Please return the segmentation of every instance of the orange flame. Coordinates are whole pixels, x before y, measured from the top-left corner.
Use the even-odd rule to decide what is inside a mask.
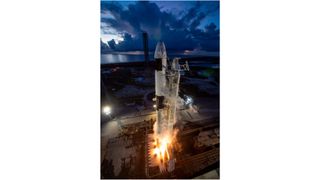
[[[167,135],[166,137],[160,138],[157,139],[154,144],[155,146],[154,150],[153,148],[153,153],[157,158],[160,162],[164,162],[169,159],[170,159],[170,157],[168,148],[169,144],[170,146],[171,140]]]

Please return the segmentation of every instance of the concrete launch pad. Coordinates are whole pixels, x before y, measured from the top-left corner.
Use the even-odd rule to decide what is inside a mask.
[[[176,134],[177,144],[173,145],[174,163],[167,162],[164,166],[173,171],[169,172],[167,170],[161,171],[159,164],[155,160],[155,156],[152,152],[154,145],[154,124],[156,123],[157,115],[156,108],[153,106],[157,103],[152,99],[156,96],[155,89],[155,82],[154,73],[146,73],[144,65],[130,66],[113,65],[110,67],[105,66],[101,69],[102,99],[101,103],[102,107],[106,104],[111,107],[112,111],[109,115],[101,114],[101,179],[134,178],[204,178],[219,179],[219,173],[219,66],[210,60],[204,63],[199,61],[193,62],[189,62],[190,70],[181,76],[176,115],[179,122],[174,125],[174,129],[178,129],[178,133]]]
[[[177,135],[181,146],[179,151],[175,154],[175,168],[173,172],[161,171],[160,168],[155,161],[155,156],[150,152],[153,147],[153,141],[152,120],[138,122],[123,126],[123,131],[116,137],[108,139],[108,143],[101,149],[105,152],[101,162],[102,167],[101,171],[102,178],[184,178],[193,178],[213,170],[215,171],[215,176],[210,178],[217,178],[216,174],[219,173],[219,139],[218,135],[219,123],[214,118],[195,122],[186,122],[183,129]]]

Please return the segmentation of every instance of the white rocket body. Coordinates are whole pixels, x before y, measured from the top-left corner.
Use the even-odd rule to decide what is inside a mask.
[[[172,61],[168,61],[166,50],[165,46],[163,42],[158,42],[155,52],[154,56],[155,62],[155,84],[156,106],[156,121],[154,127],[154,134],[157,141],[162,138],[168,136],[171,138],[174,138],[173,127],[176,122],[176,107],[178,94],[179,90],[180,74],[180,70],[179,59],[175,57]],[[175,160],[172,146],[169,150],[170,157],[166,163],[166,165],[160,163],[160,170],[165,168],[167,172],[172,172],[175,168]]]
[[[157,110],[156,129],[156,135],[160,135],[162,131],[166,128],[165,125],[167,125],[163,122],[165,117],[164,106],[164,98],[166,94],[165,90],[166,84],[166,77],[165,79],[167,60],[167,56],[165,46],[163,42],[158,42],[155,52],[154,57],[156,62],[155,75],[155,85],[156,105]]]
[[[165,134],[172,135],[173,130],[173,126],[176,121],[176,103],[178,95],[179,88],[180,74],[180,67],[178,59],[175,58],[172,62],[169,63],[168,60],[165,46],[163,42],[158,42],[156,48],[154,57],[156,62],[155,69],[155,90],[156,100],[157,116],[155,130],[156,135],[160,136]]]

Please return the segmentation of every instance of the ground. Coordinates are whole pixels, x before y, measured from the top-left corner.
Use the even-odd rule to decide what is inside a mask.
[[[147,178],[153,176],[158,178],[173,177],[177,178],[208,177],[215,178],[219,177],[219,70],[218,66],[196,66],[191,64],[189,72],[185,72],[181,77],[179,106],[177,113],[178,122],[176,126],[181,131],[178,136],[184,150],[176,153],[177,157],[176,170],[171,174],[157,174],[157,170],[148,166],[147,148],[148,140],[147,136],[152,133],[152,127],[156,118],[152,98],[154,95],[154,75],[152,70],[147,70],[143,67],[119,67],[103,68],[101,80],[102,94],[102,99],[101,103],[102,107],[108,105],[112,107],[112,114],[107,116],[103,114],[101,116],[101,178]],[[192,104],[186,104],[184,99],[185,95],[193,99]],[[188,168],[195,166],[192,171]]]

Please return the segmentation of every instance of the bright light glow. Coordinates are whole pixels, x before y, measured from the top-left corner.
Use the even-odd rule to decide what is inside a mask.
[[[161,134],[154,134],[153,139],[154,139],[152,145],[153,148],[151,149],[150,154],[152,157],[151,161],[153,165],[155,165],[159,166],[161,172],[169,171],[167,170],[171,160],[171,165],[172,166],[172,162],[174,159],[174,149],[177,150],[179,151],[179,149],[175,149],[175,148],[179,147],[179,144],[175,138],[178,132],[178,130],[174,128],[173,132],[167,132],[169,131],[164,132]],[[171,171],[172,169],[173,168],[171,166]]]
[[[153,108],[156,108],[156,105],[154,103]]]
[[[153,153],[158,160],[158,162],[164,163],[170,159],[169,150],[169,146],[171,142],[171,140],[168,136],[164,136],[166,137],[159,138],[155,141],[154,146],[155,144],[155,148],[153,149]]]
[[[159,148],[155,148],[154,150],[154,154],[157,155],[161,152],[160,151]]]
[[[103,108],[103,112],[107,115],[110,115],[111,111],[111,107],[110,106],[106,106]]]
[[[193,102],[193,99],[191,97],[187,97],[186,100],[186,104],[189,104]]]

